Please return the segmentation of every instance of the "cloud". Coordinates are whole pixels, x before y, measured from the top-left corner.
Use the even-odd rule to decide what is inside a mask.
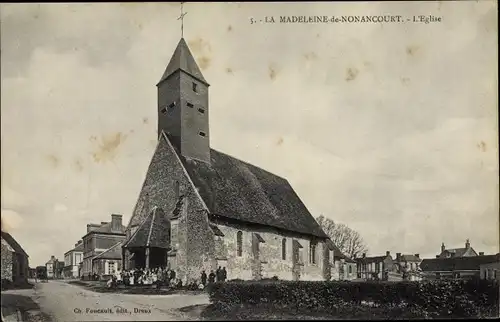
[[[21,215],[15,211],[10,209],[6,209],[2,208],[1,211],[1,223],[2,231],[9,232],[9,233],[15,231],[19,230],[22,226],[24,220],[23,219]]]

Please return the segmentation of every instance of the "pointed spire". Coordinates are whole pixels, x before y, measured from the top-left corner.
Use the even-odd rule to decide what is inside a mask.
[[[162,77],[157,86],[166,79],[173,74],[179,70],[181,70],[200,81],[208,86],[209,84],[205,79],[192,54],[184,38],[181,38],[178,44]]]

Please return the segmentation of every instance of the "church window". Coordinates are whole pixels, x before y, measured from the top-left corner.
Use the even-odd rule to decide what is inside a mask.
[[[205,113],[205,110],[201,108],[199,108],[198,111],[203,114]]]
[[[283,238],[282,241],[282,260],[286,260],[286,238]]]
[[[309,259],[310,263],[315,264],[316,264],[316,245],[315,243],[311,241],[310,244]]]
[[[237,256],[241,257],[242,255],[242,244],[243,242],[242,237],[242,233],[243,232],[239,231],[237,233]]]
[[[206,136],[205,132],[200,131],[199,134],[200,136],[205,137]]]
[[[175,198],[176,200],[179,199],[180,195],[180,186],[179,181],[175,181],[174,184],[174,188]]]
[[[198,92],[197,85],[197,84],[193,82],[192,85],[192,89],[194,92]]]
[[[192,108],[195,106],[191,103],[187,102],[187,106],[191,108]]]

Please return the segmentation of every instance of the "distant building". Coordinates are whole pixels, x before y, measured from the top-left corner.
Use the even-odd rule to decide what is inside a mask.
[[[420,266],[423,272],[423,276],[425,280],[442,279],[460,279],[481,278],[481,267],[483,267],[483,272],[490,270],[494,272],[496,267],[498,272],[498,265],[500,262],[500,254],[492,255],[484,255],[482,252],[477,256],[443,258],[426,259],[422,260]]]
[[[356,278],[356,262],[351,259],[342,253],[338,247],[330,240],[326,240],[326,251],[325,256],[326,260],[330,267],[329,271],[325,274],[325,280],[352,280]]]
[[[46,270],[47,278],[50,279],[57,279],[61,277],[59,272],[60,264],[59,260],[53,255],[52,255],[49,261],[46,262],[45,267],[46,265]]]
[[[397,272],[397,268],[394,266],[393,259],[388,250],[385,256],[366,257],[366,255],[364,252],[361,258],[357,258],[355,259],[357,266],[357,277],[366,280],[382,280],[401,279]]]
[[[471,246],[469,239],[467,239],[465,243],[465,247],[464,248],[460,248],[446,249],[444,243],[442,243],[441,248],[441,253],[438,255],[436,255],[436,258],[445,258],[460,257],[464,257],[479,256],[476,252]]]
[[[87,224],[87,234],[82,237],[83,243],[83,258],[82,273],[83,277],[87,279],[89,275],[95,273],[103,275],[106,272],[94,265],[94,263],[102,263],[99,259],[111,261],[113,262],[120,261],[122,254],[120,249],[120,257],[116,260],[114,255],[110,258],[96,257],[102,253],[107,252],[102,256],[110,254],[110,249],[113,248],[111,252],[113,255],[115,251],[113,247],[114,247],[120,242],[124,241],[125,237],[125,226],[122,225],[122,215],[112,214],[111,217],[111,222],[101,222],[101,224]]]
[[[63,278],[79,278],[79,265],[83,260],[83,240],[79,240],[74,246],[75,247],[64,254],[64,261]]]
[[[106,278],[122,270],[122,246],[123,242],[121,241],[111,247],[107,250],[92,258],[93,273],[97,274],[101,278],[108,279]]]
[[[396,253],[396,257],[393,263],[396,265],[396,269],[398,273],[402,274],[402,279],[405,280],[414,281],[421,280],[422,276],[420,266],[422,260],[419,256],[419,254],[406,254]]]
[[[21,283],[26,281],[29,275],[29,265],[28,260],[29,256],[27,254],[19,244],[9,233],[2,231],[1,234],[1,274],[2,288],[5,283]]]
[[[500,261],[495,261],[497,262],[482,264],[480,266],[480,278],[483,279],[492,280],[496,280],[500,281]]]

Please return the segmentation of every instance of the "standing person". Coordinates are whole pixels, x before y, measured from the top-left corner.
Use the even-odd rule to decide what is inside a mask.
[[[170,276],[170,280],[175,280],[176,276],[176,274],[174,270],[171,270]]]
[[[222,270],[222,280],[223,282],[226,281],[227,277],[227,272],[225,267],[223,267]]]
[[[203,270],[201,276],[201,284],[202,282],[203,286],[206,286],[207,279],[207,275],[205,271],[206,270]]]
[[[208,280],[209,284],[213,284],[215,282],[215,278],[216,276],[213,270],[212,269],[209,275]]]
[[[220,266],[219,266],[216,271],[216,280],[217,282],[221,281],[222,277],[222,270]]]

